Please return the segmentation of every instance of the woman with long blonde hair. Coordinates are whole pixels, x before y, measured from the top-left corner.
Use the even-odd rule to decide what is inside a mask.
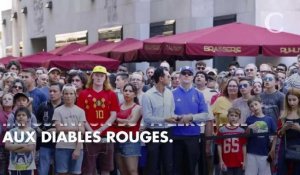
[[[278,133],[281,138],[282,138],[281,147],[283,151],[279,151],[278,166],[279,170],[278,174],[281,174],[286,175],[284,174],[293,175],[299,175],[300,173],[300,162],[298,161],[287,159],[285,156],[285,148],[291,146],[295,146],[300,148],[300,89],[292,88],[290,88],[287,93],[285,97],[285,106],[283,114],[280,118],[278,126]]]

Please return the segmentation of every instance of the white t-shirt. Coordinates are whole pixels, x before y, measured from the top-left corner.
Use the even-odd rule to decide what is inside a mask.
[[[52,120],[54,121],[58,121],[65,126],[78,126],[80,122],[85,122],[86,120],[86,118],[84,110],[83,110],[76,105],[75,105],[71,107],[67,107],[64,105],[62,105],[54,110],[54,112]],[[60,141],[56,143],[56,148],[73,149],[75,149],[77,143],[75,142],[76,143]],[[67,133],[64,134],[67,136]],[[82,145],[81,148],[82,150]]]
[[[35,162],[35,152],[34,150],[30,152],[20,153],[18,153],[11,151],[10,150],[9,165],[8,169],[11,170],[23,171],[27,170],[31,170],[36,169]],[[31,128],[27,128],[26,130],[21,130],[17,127],[15,128],[14,128],[9,131],[11,135],[13,140],[13,144],[35,144],[30,138],[28,142],[26,142],[29,135],[25,134],[25,131],[27,131],[31,133],[34,132],[35,134],[35,130]],[[15,139],[14,135],[17,135],[18,140],[24,140],[20,143],[17,143],[17,141]],[[21,135],[25,136],[23,138],[25,139],[21,139],[22,137]]]

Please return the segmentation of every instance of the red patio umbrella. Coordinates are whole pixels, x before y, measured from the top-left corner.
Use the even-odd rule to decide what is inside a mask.
[[[157,61],[162,59],[160,58],[173,59],[171,58],[180,60],[182,59],[187,60],[200,59],[204,59],[209,57],[197,56],[192,56],[186,55],[186,49],[185,51],[186,41],[190,41],[207,33],[211,32],[206,29],[203,29],[195,31],[187,32],[169,36],[158,36],[144,40],[144,42],[143,49],[146,54],[148,54],[148,58],[155,59],[151,61]]]
[[[297,56],[300,52],[300,36],[284,32],[276,33],[272,32],[265,28],[260,27],[246,24],[238,23],[232,23],[223,25],[216,27],[207,29],[213,31],[192,40],[186,43],[186,53],[189,55],[195,55],[218,56],[256,56],[260,54],[267,56]]]
[[[8,56],[0,58],[0,63],[5,64],[3,65],[7,65],[10,61],[14,60],[18,60],[20,58],[12,56],[11,56]]]
[[[131,38],[127,38],[123,40],[118,42],[111,43],[101,47],[88,51],[87,52],[87,53],[96,54],[94,55],[99,55],[107,57],[110,57],[111,53],[114,49],[120,48],[129,44],[134,44],[132,43],[139,42],[135,39]],[[120,58],[120,60],[122,56],[118,56],[120,55],[115,53],[114,57]]]
[[[132,38],[128,38],[124,40],[121,43],[112,49],[110,53],[110,57],[116,59],[120,61],[129,62],[135,61],[138,57],[139,49],[142,49],[143,45],[143,42],[139,40]]]
[[[69,44],[68,44],[64,46],[57,48],[53,50],[49,51],[49,53],[51,53],[55,55],[59,55],[60,56],[71,51],[78,50],[80,48],[84,47],[85,45],[77,43],[71,43]]]
[[[113,42],[103,41],[98,41],[98,42],[82,47],[78,49],[76,49],[72,51],[68,52],[62,55],[67,55],[79,52],[85,52],[96,49],[97,48],[99,48],[112,43]]]
[[[50,67],[57,67],[64,70],[75,69],[88,70],[92,70],[94,66],[99,65],[105,66],[108,70],[117,70],[117,69],[119,65],[119,61],[101,56],[94,55],[86,53],[73,53],[75,54],[68,55],[58,56],[48,61],[47,65],[48,69]]]
[[[54,58],[56,55],[46,52],[40,52],[32,55],[21,57],[19,61],[21,64],[23,68],[32,68],[43,67],[45,63],[46,62],[52,58]]]

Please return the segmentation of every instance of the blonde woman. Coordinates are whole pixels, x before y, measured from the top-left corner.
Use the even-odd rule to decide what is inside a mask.
[[[279,132],[279,136],[282,136],[282,142],[281,147],[283,151],[280,152],[278,160],[279,173],[277,174],[283,174],[283,175],[287,174],[296,175],[300,174],[300,162],[298,161],[286,159],[284,156],[285,148],[285,144],[288,146],[295,146],[300,147],[300,90],[295,88],[290,88],[292,89],[289,89],[285,97],[285,105],[284,112],[280,119],[278,128]],[[286,139],[286,144],[285,142]]]

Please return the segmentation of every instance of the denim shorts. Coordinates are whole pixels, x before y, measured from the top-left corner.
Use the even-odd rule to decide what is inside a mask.
[[[33,175],[33,170],[28,170],[20,171],[10,170],[10,175]]]
[[[134,143],[130,142],[127,142],[123,143],[117,143],[116,146],[116,152],[122,156],[126,157],[137,156],[141,156],[141,144],[140,142]]]
[[[66,149],[56,148],[55,153],[56,171],[56,173],[66,173],[77,174],[81,174],[81,170],[83,158],[83,150],[80,151],[80,155],[78,159],[77,160],[73,160],[72,158],[72,154],[74,150],[75,149]]]

